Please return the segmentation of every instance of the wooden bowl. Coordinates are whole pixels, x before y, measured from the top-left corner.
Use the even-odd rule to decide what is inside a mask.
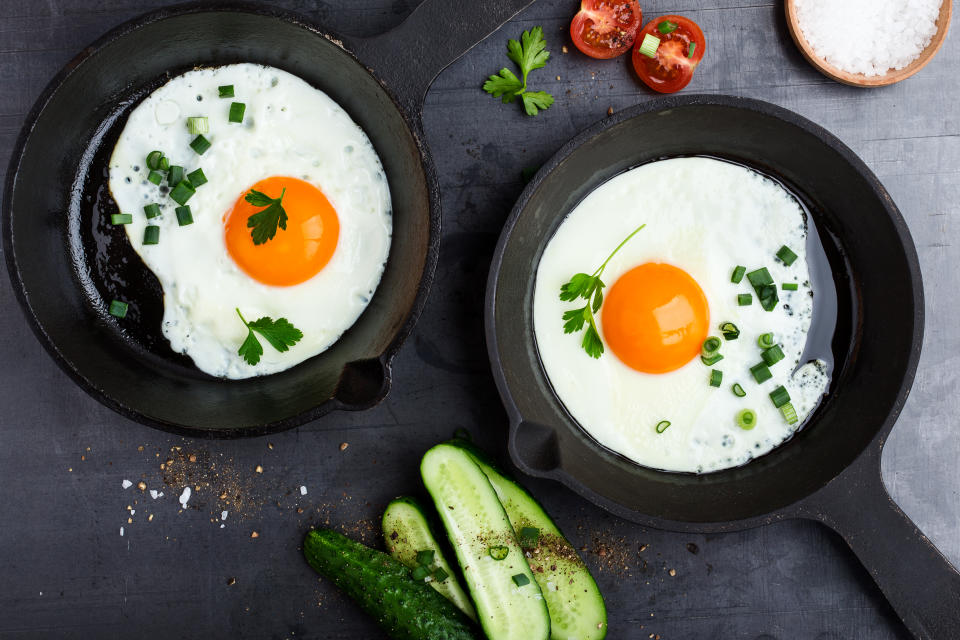
[[[812,66],[831,79],[847,85],[862,87],[873,87],[886,86],[908,78],[924,67],[936,54],[942,45],[949,29],[952,13],[952,0],[943,0],[937,22],[938,29],[928,45],[915,60],[900,70],[891,69],[885,74],[877,76],[868,76],[858,73],[849,73],[827,63],[825,59],[816,54],[799,27],[796,9],[796,0],[785,0],[785,11],[790,34],[803,55]]]

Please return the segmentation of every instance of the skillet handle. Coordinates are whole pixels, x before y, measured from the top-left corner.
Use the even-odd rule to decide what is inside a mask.
[[[384,34],[368,38],[349,38],[349,45],[362,63],[372,68],[377,76],[388,84],[410,115],[419,116],[427,89],[442,70],[533,2],[533,0],[424,0],[399,26]],[[482,79],[478,76],[478,88]]]
[[[880,472],[879,447],[874,454],[865,454],[838,478],[807,501],[799,515],[822,522],[840,534],[867,569],[906,626],[916,638],[924,640],[960,640],[960,574],[892,500],[884,487]]]

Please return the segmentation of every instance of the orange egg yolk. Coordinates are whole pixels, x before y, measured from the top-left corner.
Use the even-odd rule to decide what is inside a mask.
[[[240,194],[233,207],[224,217],[225,239],[228,252],[237,265],[250,276],[261,283],[274,286],[289,286],[299,284],[315,276],[330,260],[337,246],[339,235],[339,220],[334,208],[319,188],[305,181],[293,177],[274,176],[259,181]],[[244,199],[251,189],[275,199],[283,195],[281,205],[287,216],[286,230],[278,226],[274,237],[259,245],[254,244],[248,224],[249,217],[262,211],[267,207],[250,204]]]
[[[604,338],[612,351],[624,364],[638,371],[655,374],[668,372],[680,368],[699,354],[709,328],[709,310],[706,298],[699,284],[684,270],[665,263],[645,263],[623,274],[610,288],[603,303],[601,317]]]

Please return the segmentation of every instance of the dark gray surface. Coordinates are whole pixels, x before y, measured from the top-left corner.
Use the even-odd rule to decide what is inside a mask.
[[[541,163],[570,136],[615,109],[651,99],[622,59],[600,63],[560,50],[576,0],[542,0],[441,74],[428,96],[423,118],[443,189],[445,227],[438,276],[425,314],[397,360],[395,390],[381,406],[363,414],[336,414],[291,432],[263,439],[226,442],[190,441],[151,430],[115,416],[73,386],[41,348],[23,321],[5,277],[1,279],[0,390],[0,637],[159,637],[380,638],[372,624],[327,584],[319,583],[300,558],[298,543],[306,527],[328,521],[371,539],[383,505],[395,494],[420,490],[415,464],[423,450],[458,427],[469,427],[481,443],[502,457],[506,423],[488,370],[481,329],[481,305],[488,262],[501,224],[521,187],[519,170]],[[903,508],[956,565],[960,559],[960,438],[955,430],[960,343],[956,236],[960,202],[960,50],[951,37],[936,60],[916,77],[887,89],[864,91],[833,84],[806,65],[788,38],[779,2],[643,2],[647,17],[669,12],[686,13],[704,26],[708,53],[689,89],[768,99],[821,123],[850,145],[883,180],[911,225],[926,279],[928,327],[917,383],[883,456],[886,484]],[[698,536],[640,529],[601,512],[553,483],[528,483],[584,554],[607,598],[612,638],[677,638],[878,639],[907,637],[900,624],[841,540],[813,523],[789,522],[732,535]],[[0,166],[5,165],[25,114],[49,78],[82,47],[119,22],[163,3],[128,0],[1,0],[0,10]],[[533,119],[479,91],[483,77],[504,65],[505,38],[542,23],[554,59],[531,78],[558,98],[553,108]],[[417,0],[295,1],[280,3],[347,33],[375,33],[400,22]],[[165,487],[159,465],[175,446],[195,456],[191,486],[219,473],[181,512],[177,500],[183,481]],[[236,474],[248,505],[220,526],[218,492]],[[135,487],[121,489],[124,478],[166,491],[156,502]]]

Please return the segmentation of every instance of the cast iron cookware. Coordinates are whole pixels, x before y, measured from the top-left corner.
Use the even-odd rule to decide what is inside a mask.
[[[956,640],[960,635],[960,575],[890,499],[880,479],[881,448],[908,394],[921,349],[924,311],[921,277],[915,248],[900,213],[879,181],[848,147],[819,126],[787,110],[755,100],[717,96],[664,97],[616,114],[572,139],[539,171],[520,197],[505,226],[492,265],[487,289],[486,324],[488,349],[498,387],[511,420],[509,450],[513,461],[526,473],[560,481],[598,505],[635,522],[665,529],[704,532],[731,531],[789,518],[818,520],[840,533],[873,576],[909,629],[918,637]],[[566,214],[591,190],[624,170],[662,157],[709,155],[745,164],[777,179],[803,199],[825,251],[827,285],[816,308],[833,309],[831,288],[836,290],[832,337],[826,340],[835,365],[829,393],[805,427],[787,443],[741,467],[702,475],[664,472],[640,466],[599,445],[577,425],[554,394],[538,357],[532,326],[532,303],[536,269],[543,249]],[[665,207],[670,194],[656,194]]]
[[[167,430],[212,436],[260,434],[292,427],[337,409],[365,409],[385,397],[391,384],[391,360],[421,311],[433,276],[438,251],[440,207],[435,169],[424,141],[420,113],[425,92],[438,72],[533,0],[495,0],[482,3],[426,0],[398,28],[374,38],[345,38],[294,14],[253,4],[188,4],[160,10],[123,24],[83,51],[56,76],[35,105],[20,136],[7,176],[2,219],[6,258],[14,289],[36,334],[60,366],[93,397],[126,416]],[[162,298],[159,284],[129,245],[122,229],[108,224],[112,203],[107,187],[107,160],[129,112],[146,95],[171,77],[195,66],[256,62],[290,71],[333,97],[368,134],[383,162],[392,195],[394,226],[392,245],[383,278],[372,301],[355,325],[328,351],[280,374],[240,381],[218,379],[201,373],[186,356],[173,353],[161,332]],[[107,306],[114,297],[131,303],[129,315],[120,322],[106,313]],[[440,36],[434,25],[445,25]]]

